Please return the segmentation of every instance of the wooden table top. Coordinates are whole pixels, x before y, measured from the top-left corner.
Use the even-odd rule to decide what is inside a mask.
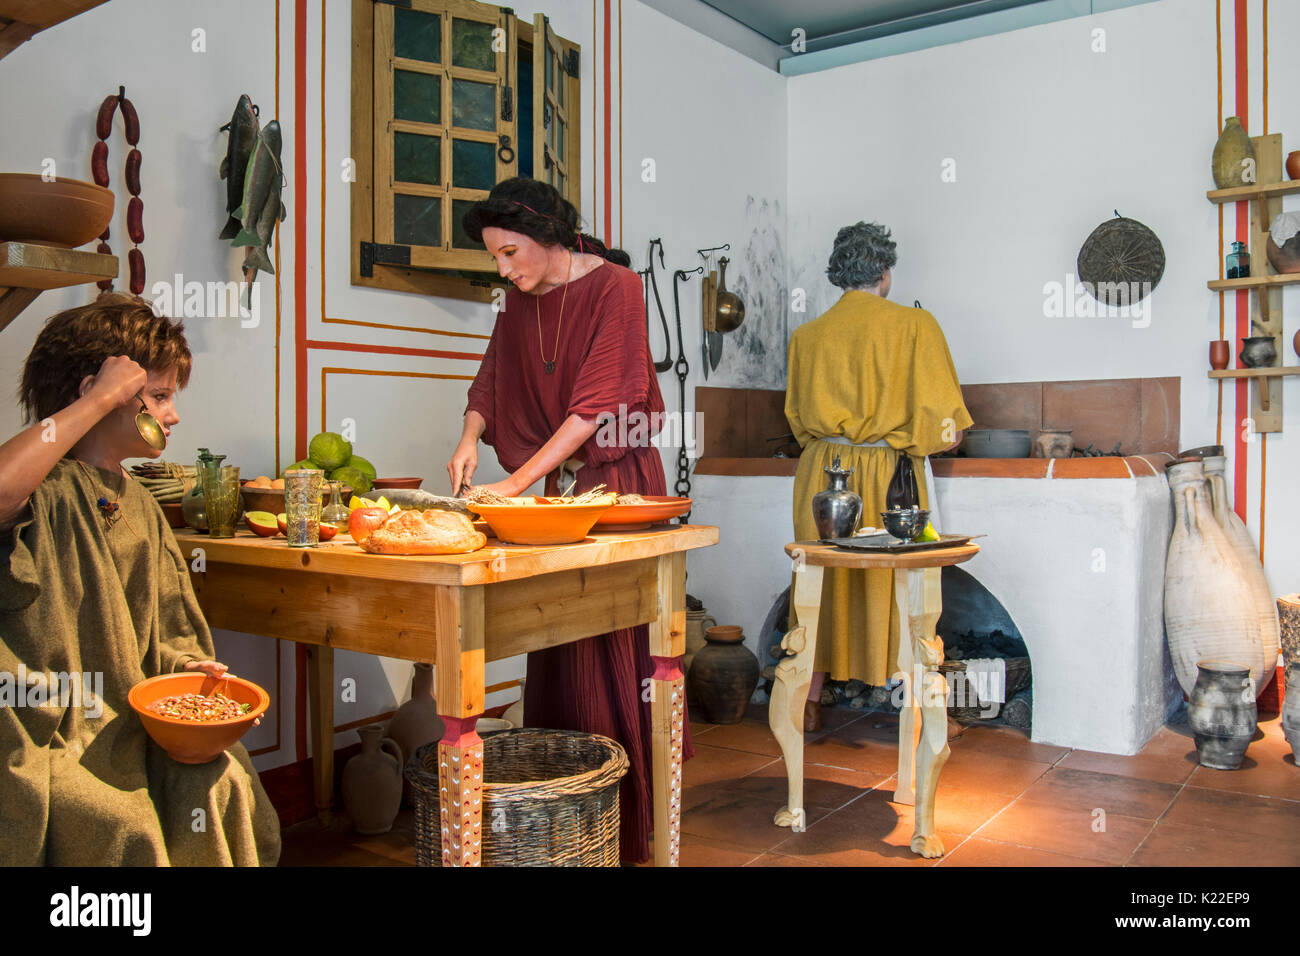
[[[955,547],[930,549],[892,554],[845,550],[832,545],[812,541],[790,543],[785,546],[786,553],[797,560],[800,552],[806,564],[814,566],[866,569],[902,569],[951,566],[962,563],[977,555],[980,549],[978,545],[971,543]]]
[[[303,570],[436,585],[471,586],[525,578],[555,572],[630,561],[711,546],[719,541],[718,527],[702,525],[667,525],[636,532],[591,532],[584,541],[572,544],[541,546],[510,545],[489,537],[486,547],[468,554],[442,555],[383,555],[366,553],[346,534],[312,548],[290,548],[282,536],[263,538],[241,528],[233,538],[214,538],[188,529],[174,529],[175,538],[187,559],[194,548],[203,548],[207,561],[284,570]]]

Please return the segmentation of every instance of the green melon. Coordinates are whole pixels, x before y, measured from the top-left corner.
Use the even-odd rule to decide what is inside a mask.
[[[366,459],[354,454],[349,459],[344,467],[354,468],[362,472],[373,482],[377,475],[375,467]]]
[[[324,432],[313,437],[309,444],[309,458],[318,463],[321,468],[330,471],[344,466],[352,454],[352,445],[339,434],[330,432]]]

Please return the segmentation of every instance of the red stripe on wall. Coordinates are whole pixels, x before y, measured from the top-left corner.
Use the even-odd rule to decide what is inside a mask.
[[[475,353],[422,349],[403,347],[328,341],[308,340],[306,344],[307,349],[344,351],[353,352],[443,358],[482,361],[483,354]]]
[[[1242,421],[1250,415],[1249,383],[1247,379],[1240,378],[1235,381],[1235,398],[1234,509],[1244,523],[1247,500],[1247,444],[1244,439]],[[1249,133],[1248,116],[1248,57],[1247,34],[1247,0],[1234,0],[1235,109],[1243,127]],[[1251,307],[1249,290],[1238,290],[1235,297],[1236,335],[1239,340],[1250,335],[1249,326]],[[1248,202],[1236,203],[1236,239],[1249,243]]]
[[[611,220],[612,216],[612,192],[611,188],[612,176],[611,120],[612,88],[610,59],[611,51],[610,0],[604,0],[603,50],[604,54],[603,72],[604,90],[603,114],[604,118],[604,241],[607,246],[612,244]]]

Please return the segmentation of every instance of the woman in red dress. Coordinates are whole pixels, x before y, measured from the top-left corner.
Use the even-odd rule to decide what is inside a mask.
[[[496,260],[500,275],[512,282],[469,396],[462,437],[447,467],[454,495],[473,481],[479,438],[493,447],[509,478],[484,487],[499,494],[515,497],[544,477],[546,495],[560,494],[560,469],[576,474],[575,495],[601,484],[620,494],[665,495],[666,484],[660,455],[650,443],[665,410],[647,342],[642,285],[626,254],[579,232],[577,210],[549,185],[526,177],[503,181],[465,215],[462,223],[472,239],[481,240]],[[642,682],[654,673],[644,625],[528,654],[525,712],[528,725],[597,733],[618,741],[627,751],[630,766],[620,788],[622,860],[636,863],[648,858],[651,823],[650,703],[641,701]],[[683,756],[693,754],[687,729]]]

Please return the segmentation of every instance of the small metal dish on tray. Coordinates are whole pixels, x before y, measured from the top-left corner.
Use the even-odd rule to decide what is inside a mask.
[[[833,545],[848,550],[876,553],[904,553],[923,550],[956,547],[969,543],[976,535],[941,534],[938,541],[915,542],[899,540],[889,533],[837,539],[822,539],[821,543]]]

